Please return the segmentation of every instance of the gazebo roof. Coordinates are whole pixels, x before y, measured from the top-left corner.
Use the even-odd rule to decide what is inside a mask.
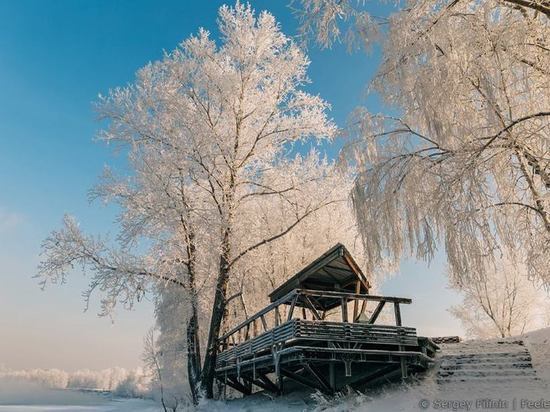
[[[308,289],[320,291],[335,291],[355,293],[368,293],[370,285],[367,279],[347,249],[342,244],[338,243],[314,261],[308,265],[291,278],[277,288],[269,295],[271,302],[276,301],[295,289]]]

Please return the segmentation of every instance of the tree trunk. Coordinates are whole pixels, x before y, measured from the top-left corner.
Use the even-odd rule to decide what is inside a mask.
[[[194,405],[198,403],[198,388],[201,370],[200,367],[200,346],[198,328],[198,320],[196,307],[194,306],[192,315],[187,328],[187,353],[188,357],[187,362],[188,378],[192,397]]]
[[[194,238],[193,234],[189,234],[189,242],[187,248],[187,264],[190,299],[192,307],[192,313],[186,330],[187,340],[187,362],[188,378],[192,397],[194,405],[198,403],[198,393],[201,370],[200,339],[199,332],[198,307],[195,279],[195,265],[196,251],[194,243]]]
[[[215,298],[213,306],[206,352],[201,378],[201,388],[205,393],[207,398],[213,398],[213,385],[215,377],[215,367],[218,348],[218,339],[226,308],[226,297],[229,272],[228,258],[229,254],[229,230],[226,230],[223,237],[222,252],[220,258],[219,270],[216,288]]]

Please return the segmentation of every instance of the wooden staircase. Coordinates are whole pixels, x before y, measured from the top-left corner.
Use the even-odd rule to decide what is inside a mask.
[[[453,344],[445,344],[441,345],[442,354],[439,358],[440,362],[437,374],[437,383],[441,385],[458,384],[466,384],[470,383],[474,385],[479,382],[511,383],[521,381],[531,381],[535,384],[539,384],[540,380],[537,376],[532,364],[531,356],[523,341],[519,340],[503,340],[465,342]]]

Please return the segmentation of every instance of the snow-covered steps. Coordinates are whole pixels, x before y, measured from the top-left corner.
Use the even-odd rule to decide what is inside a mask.
[[[537,384],[539,380],[533,367],[531,356],[523,341],[519,340],[504,340],[476,341],[441,345],[441,354],[439,358],[439,367],[436,379],[438,384],[443,385],[462,383],[493,382],[497,383],[508,382],[523,382]]]

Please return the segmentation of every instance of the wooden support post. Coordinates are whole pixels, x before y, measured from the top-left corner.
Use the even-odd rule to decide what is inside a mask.
[[[335,391],[336,389],[335,374],[335,365],[334,361],[329,361],[329,385],[332,391]]]
[[[342,322],[348,322],[348,313],[347,302],[347,298],[345,297],[344,296],[341,300],[342,319]]]
[[[272,346],[272,353],[275,371],[276,379],[277,379],[276,383],[280,394],[284,393],[283,392],[283,377],[280,365],[279,344]]]
[[[407,361],[406,357],[402,356],[401,357],[400,359],[401,377],[403,380],[406,379],[408,374]],[[394,302],[395,319],[397,327],[398,326],[402,326],[402,321],[401,316],[400,307],[398,302]],[[402,345],[399,345],[399,350],[403,352],[404,348]]]
[[[345,371],[345,375],[346,377],[350,377],[352,376],[351,361],[349,360],[344,360]]]
[[[361,316],[365,311],[367,306],[367,301],[364,299],[363,298],[361,305],[360,314],[357,316]]]
[[[400,307],[398,302],[394,302],[394,306],[395,316],[396,326],[402,326],[402,322],[401,317]]]
[[[355,299],[354,301],[353,314],[353,322],[354,324],[357,320],[358,314],[358,309],[359,309],[358,305],[359,303],[358,299]],[[356,285],[355,293],[358,294],[360,293],[360,281],[358,281],[357,280]]]
[[[279,326],[280,324],[280,317],[279,308],[277,305],[274,310],[275,322],[275,326]]]
[[[403,356],[402,355],[400,362],[401,372],[401,376],[402,380],[405,380],[408,376],[408,368],[406,358]],[[401,347],[400,348],[401,350]]]
[[[263,328],[265,333],[268,329],[267,323],[265,319],[264,315],[261,315],[261,319]]]

